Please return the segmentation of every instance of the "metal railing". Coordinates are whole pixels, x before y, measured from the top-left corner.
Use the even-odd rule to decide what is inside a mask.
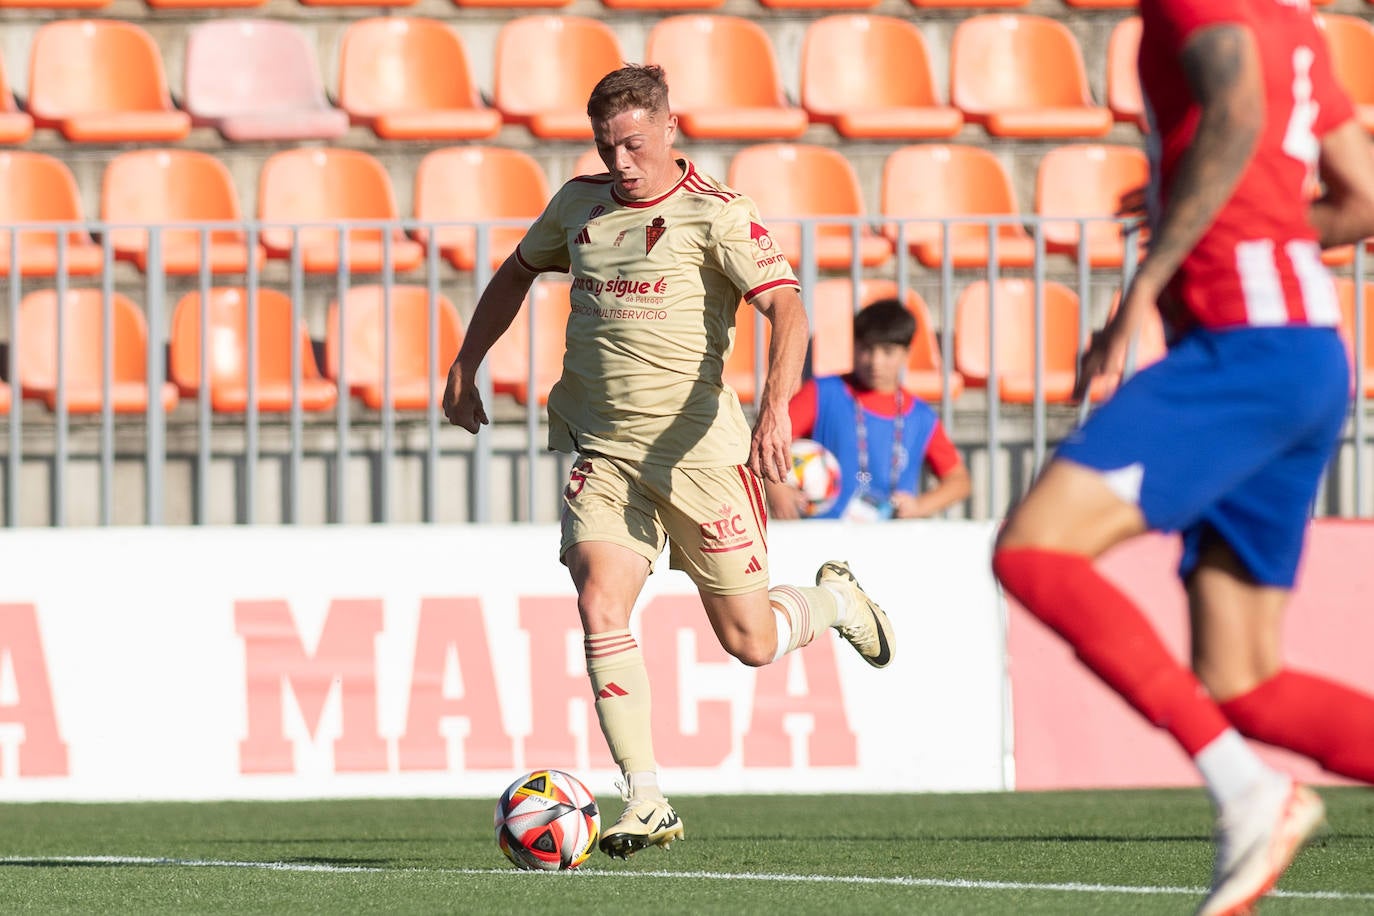
[[[260,222],[129,225],[97,222],[12,224],[0,228],[0,248],[7,256],[4,376],[14,400],[4,422],[4,523],[61,525],[552,520],[569,459],[544,451],[542,406],[533,394],[521,405],[495,392],[489,359],[479,374],[479,388],[497,422],[477,438],[448,426],[437,407],[451,353],[438,352],[440,298],[447,295],[466,319],[493,271],[491,230],[528,223],[524,220],[461,223],[400,220],[281,225]],[[1136,267],[1136,224],[1123,219],[1121,268],[1090,267],[1087,227],[1103,219],[1018,215],[921,221],[906,217],[891,230],[895,257],[869,270],[853,259],[846,271],[823,273],[816,263],[818,226],[848,225],[854,251],[863,233],[879,227],[871,218],[769,219],[771,225],[800,225],[799,278],[808,315],[815,315],[815,289],[823,276],[848,277],[855,291],[863,279],[884,278],[923,296],[937,325],[943,377],[937,412],[975,468],[975,496],[961,512],[971,517],[997,517],[1017,497],[1054,446],[1091,408],[1050,403],[1045,394],[1045,284],[1052,278],[1078,293],[1080,348]],[[24,398],[25,342],[20,303],[35,289],[53,289],[59,302],[79,286],[101,293],[101,404],[95,413],[73,413],[66,371],[57,373],[50,409]],[[339,357],[331,378],[339,392],[331,410],[307,410],[301,401],[305,374],[300,347],[288,345],[289,406],[279,413],[262,410],[259,378],[261,301],[265,288],[287,294],[292,329],[305,322],[317,347],[329,303],[338,303]],[[1366,254],[1361,246],[1341,273],[1354,279],[1354,400],[1344,446],[1324,486],[1318,514],[1370,515],[1366,469],[1370,449],[1364,391]],[[1012,276],[1029,279],[1035,291],[1034,393],[1028,406],[1000,402],[997,279]],[[427,305],[428,409],[400,410],[393,403],[393,298],[400,284],[424,287]],[[246,396],[242,412],[217,411],[211,399],[217,340],[211,322],[211,291],[224,285],[245,290]],[[376,411],[358,406],[350,394],[348,292],[361,283],[381,287],[381,402]],[[990,281],[987,385],[953,396],[955,305],[963,289],[977,280]],[[115,414],[115,293],[135,299],[150,331],[143,367],[149,390],[146,412]],[[157,394],[170,376],[172,297],[199,293],[198,377],[175,410],[166,413]],[[475,228],[475,269],[463,272],[447,266],[436,244],[426,244],[418,267],[398,272],[394,253],[404,238],[457,226]],[[210,271],[211,232],[238,231],[249,255],[243,273],[219,274]],[[986,268],[955,268],[952,230],[965,224],[985,227],[988,253]],[[55,235],[54,270],[47,276],[20,276],[25,233]],[[168,233],[197,232],[198,270],[174,276],[165,269]],[[1002,264],[998,228],[1007,225],[1027,227],[1035,251],[1029,268]],[[307,270],[302,234],[313,229],[337,229],[332,270]],[[922,267],[908,252],[914,225],[938,224],[943,254],[939,267]],[[349,233],[380,232],[381,270],[364,274],[351,269]],[[146,262],[142,271],[117,257],[112,232],[132,228],[147,230]],[[102,267],[86,277],[71,274],[72,234],[98,239]],[[1046,224],[1079,226],[1077,257],[1047,253]],[[259,264],[253,253],[267,231],[290,231],[289,254]],[[738,320],[756,321],[753,369],[760,388],[766,360],[761,315],[740,311]],[[67,309],[56,310],[53,357],[70,351]],[[536,391],[535,320],[530,320],[528,391]]]

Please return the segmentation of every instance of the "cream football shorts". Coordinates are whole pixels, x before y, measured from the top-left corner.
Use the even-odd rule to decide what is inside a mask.
[[[578,455],[563,494],[560,559],[572,545],[593,540],[618,544],[638,552],[651,566],[668,543],[670,567],[684,571],[702,591],[723,595],[741,594],[767,587],[769,580],[766,541],[766,509],[761,482],[746,465],[711,468],[682,468],[633,462],[597,455]]]

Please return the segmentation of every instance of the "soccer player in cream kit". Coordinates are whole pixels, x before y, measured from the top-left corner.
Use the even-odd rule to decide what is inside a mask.
[[[1149,720],[1168,731],[1194,762],[1216,808],[1216,857],[1211,889],[1198,912],[1207,916],[1250,913],[1325,817],[1320,797],[1260,760],[1245,738],[1296,750],[1342,775],[1374,783],[1374,699],[1322,676],[1285,665],[1280,653],[1282,614],[1295,581],[1311,505],[1346,418],[1350,384],[1335,292],[1319,250],[1374,235],[1374,153],[1334,75],[1326,45],[1306,0],[1142,0],[1139,70],[1150,120],[1152,242],[1118,310],[1084,355],[1078,386],[1081,395],[1096,375],[1121,370],[1130,338],[1149,309],[1160,308],[1173,334],[1167,356],[1133,377],[1063,444],[1019,506],[1010,513],[995,550],[992,567],[1006,590],[1071,644],[1079,658]],[[1179,571],[1191,604],[1192,670],[1176,662],[1135,605],[1096,570],[1093,561],[1108,548],[1150,529],[1181,532],[1183,549]]]
[[[572,274],[571,306],[562,376],[549,395],[549,447],[577,455],[563,495],[560,556],[576,585],[589,677],[603,734],[624,778],[625,811],[603,831],[601,850],[621,858],[648,846],[666,846],[684,835],[683,822],[660,790],[651,737],[649,683],[642,654],[629,628],[631,611],[655,560],[668,544],[671,565],[692,577],[721,646],[747,666],[767,665],[833,627],[874,667],[888,666],[895,637],[886,614],[863,592],[845,562],[822,563],[814,586],[769,586],[765,500],[761,480],[782,481],[790,466],[789,400],[799,387],[808,331],[797,281],[750,201],[672,154],[677,129],[661,67],[630,65],[604,76],[589,97],[588,114],[606,173],[575,178],[560,189],[483,291],[450,371],[443,406],[449,421],[474,433],[488,420],[475,383],[478,365],[518,312],[536,275],[552,271]],[[772,328],[768,369],[755,425],[750,429],[735,393],[721,380],[742,298],[768,318]]]

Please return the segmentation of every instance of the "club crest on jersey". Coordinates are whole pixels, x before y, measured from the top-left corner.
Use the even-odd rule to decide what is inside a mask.
[[[593,206],[589,212],[587,218],[588,221],[594,220],[605,212],[605,205],[598,204]]]
[[[666,225],[663,217],[656,217],[651,223],[645,227],[645,243],[646,255],[651,252],[663,235],[666,230]]]
[[[767,250],[771,249],[774,243],[767,229],[761,225],[751,221],[750,224],[750,236],[760,250]]]

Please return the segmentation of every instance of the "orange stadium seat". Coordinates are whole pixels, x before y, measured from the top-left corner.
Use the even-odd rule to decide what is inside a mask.
[[[395,7],[410,6],[415,4],[416,0],[299,0],[299,2],[306,6],[335,7],[363,6],[376,7]]]
[[[799,138],[809,126],[806,110],[789,104],[782,87],[777,58],[771,41],[759,23],[743,17],[707,14],[689,14],[664,18],[654,25],[646,39],[645,58],[664,67],[670,88],[672,105],[683,133],[692,138],[752,140]]]
[[[455,6],[466,7],[510,9],[535,7],[552,8],[561,8],[571,4],[573,0],[452,0]]]
[[[605,173],[607,169],[597,149],[594,147],[581,153],[575,161],[573,168],[568,174],[571,176],[595,175]]]
[[[827,16],[814,21],[806,30],[801,57],[801,104],[813,122],[830,124],[841,136],[850,139],[911,139],[954,136],[964,124],[961,112],[940,102],[926,42],[917,25],[894,17],[857,14]]]
[[[262,239],[271,257],[290,258],[293,236],[300,248],[304,270],[312,272],[332,272],[339,268],[339,230],[310,224],[351,220],[394,221],[399,217],[391,181],[381,162],[363,151],[335,148],[302,148],[274,153],[263,166],[259,183],[258,212],[262,222],[276,224],[263,230]],[[383,270],[386,247],[383,227],[349,228],[347,238],[348,267],[354,271],[375,272]],[[422,257],[421,245],[405,237],[399,228],[392,230],[390,250],[392,270],[403,271],[417,267]],[[301,224],[297,230],[280,224]]]
[[[1167,351],[1167,338],[1162,316],[1157,309],[1150,309],[1133,342],[1129,357],[1132,371],[1138,371],[1162,359]],[[1120,385],[1120,375],[1102,377],[1095,380],[1090,395],[1092,400],[1099,401],[1110,395]],[[1115,315],[1120,303],[1121,292],[1119,288],[1114,294],[1109,315]]]
[[[28,293],[20,304],[20,372],[23,397],[43,400],[50,409],[56,409],[59,372],[65,389],[66,409],[72,413],[101,413],[104,395],[104,295],[101,289],[67,289],[62,318],[62,355],[58,357],[58,298],[56,290],[48,289]],[[150,400],[147,373],[148,330],[142,311],[122,294],[114,293],[111,301],[113,333],[110,402],[115,413],[146,412]],[[161,401],[163,411],[171,411],[179,401],[175,386],[170,383],[162,384]]]
[[[768,348],[771,342],[771,324],[749,303],[741,301],[737,309],[735,319],[735,336],[733,348],[725,362],[722,371],[722,381],[733,390],[742,404],[754,404],[768,365]],[[756,379],[755,368],[755,352],[759,324],[763,328],[761,362],[763,374]]]
[[[34,127],[32,117],[27,113],[19,110],[5,74],[3,59],[0,59],[0,143],[24,143],[31,137]]]
[[[403,140],[441,140],[489,138],[501,131],[501,113],[482,104],[472,78],[465,48],[458,32],[446,23],[433,19],[397,17],[364,19],[350,24],[343,35],[340,65],[338,105],[348,113],[353,123],[370,127],[381,138]]]
[[[35,222],[82,223],[84,219],[78,189],[71,171],[61,160],[43,153],[20,151],[0,151],[0,225]],[[59,256],[64,255],[67,274],[94,274],[100,271],[104,262],[101,246],[94,243],[84,226],[75,226],[65,233],[66,252],[59,252],[59,232],[26,230],[18,232],[17,253],[20,274],[26,276],[52,276],[57,273]],[[13,240],[9,230],[0,229],[0,275],[10,275]]]
[[[527,404],[531,401],[530,380],[530,333],[534,327],[534,398],[540,406],[546,404],[550,389],[561,376],[567,325],[571,312],[570,283],[553,280],[542,280],[535,283],[529,297],[511,325],[492,348],[488,360],[494,389],[497,393],[512,394],[518,403]],[[536,313],[531,323],[531,309]]]
[[[944,8],[961,9],[984,8],[1002,8],[1023,7],[1029,4],[1030,0],[910,0],[912,5],[919,8]]]
[[[625,58],[618,38],[609,26],[594,19],[574,16],[538,15],[510,19],[501,27],[496,42],[492,101],[506,122],[525,126],[534,136],[544,139],[589,140],[593,136],[586,114],[587,99],[597,82],[607,73],[622,66]]]
[[[995,318],[991,318],[992,288],[986,280],[979,280],[967,287],[956,302],[955,333],[955,364],[971,386],[986,386],[990,373],[988,343],[992,325],[995,321],[998,397],[1004,402],[1029,403],[1034,400],[1035,359],[1034,352],[1035,288],[1031,280],[1003,278],[996,283]],[[1079,327],[1079,298],[1067,287],[1052,281],[1045,283],[1043,300],[1044,336],[1043,395],[1046,403],[1063,403],[1071,400],[1080,348]]]
[[[900,148],[889,155],[884,166],[881,191],[882,216],[887,219],[896,218],[904,223],[907,248],[924,266],[935,268],[942,265],[945,255],[940,218],[1014,215],[1019,211],[1009,175],[999,159],[989,150],[977,147],[952,145],[919,145]],[[948,255],[953,266],[961,269],[987,266],[990,255],[988,224],[973,222],[951,222],[949,230],[950,250]],[[1024,267],[1034,262],[1034,241],[1020,223],[1003,223],[997,227],[997,261],[1001,266]],[[894,244],[900,244],[899,224],[888,222],[883,231]]]
[[[1355,105],[1360,124],[1367,131],[1374,131],[1374,25],[1359,16],[1323,14],[1315,18],[1326,37],[1335,74]]]
[[[541,166],[528,154],[511,148],[468,146],[437,150],[426,155],[416,170],[414,211],[417,219],[431,221],[534,220],[551,199],[547,181]],[[442,254],[459,270],[472,270],[476,265],[476,228],[472,226],[451,226],[436,228],[433,234]],[[489,229],[490,266],[496,267],[512,253],[525,232],[524,226],[498,226]],[[428,244],[428,230],[416,230],[416,238]]]
[[[335,384],[321,377],[304,322],[299,320],[293,334],[290,299],[280,291],[260,287],[257,292],[256,394],[258,410],[272,412],[290,411],[292,400],[291,348],[297,346],[300,408],[307,411],[329,410],[338,399]],[[209,335],[206,345],[211,407],[218,412],[245,412],[248,404],[247,382],[249,377],[248,328],[249,299],[246,289],[219,287],[210,290],[208,303]],[[197,290],[182,297],[173,310],[170,346],[169,374],[182,394],[189,397],[199,394],[201,369],[201,296]]]
[[[1045,16],[1007,13],[978,15],[962,20],[955,29],[951,45],[951,101],[969,121],[983,125],[994,136],[1034,138],[1092,137],[1106,134],[1112,126],[1112,112],[1093,103],[1079,42],[1062,22]]]
[[[1138,0],[1062,0],[1070,7],[1089,9],[1135,9],[1138,5]]]
[[[719,8],[724,5],[724,0],[601,0],[604,6],[611,9],[622,9],[648,11],[659,10],[698,10]],[[772,0],[759,0],[766,6],[778,5]],[[843,4],[856,1],[854,0],[833,0],[833,2]]]
[[[872,9],[878,5],[879,0],[758,0],[763,7],[782,9],[834,10],[839,9]]]
[[[251,8],[265,5],[268,0],[145,0],[148,6],[154,9],[179,9],[226,8]]]
[[[117,155],[105,169],[102,191],[102,219],[108,223],[164,224],[194,222],[243,222],[238,195],[228,169],[215,157],[195,150],[137,150]],[[208,271],[246,273],[250,257],[245,231],[237,225],[214,228],[163,228],[160,232],[162,268],[170,274],[188,274],[200,271],[202,235],[206,237]],[[149,232],[143,229],[117,228],[110,231],[113,247],[118,257],[134,261],[140,270],[147,270]],[[251,256],[260,269],[265,258],[265,249],[256,244]]]
[[[36,31],[31,50],[28,108],[37,126],[58,128],[66,139],[76,142],[107,143],[181,140],[190,132],[191,116],[173,107],[158,46],[146,30],[130,22],[110,20],[67,20],[47,23]]]
[[[194,27],[187,38],[185,57],[185,105],[197,124],[216,128],[228,141],[241,142],[341,138],[348,128],[348,114],[331,106],[326,98],[312,41],[296,25],[283,21],[261,19],[207,21]]]
[[[1127,196],[1145,187],[1150,169],[1145,153],[1136,147],[1095,145],[1062,146],[1052,149],[1043,156],[1038,167],[1036,189],[1036,211],[1040,216],[1110,217],[1122,211]],[[1086,223],[1086,233],[1080,233],[1079,223],[1049,221],[1042,224],[1047,250],[1079,257],[1080,234],[1086,234],[1086,254],[1092,267],[1121,267],[1125,251],[1123,226],[1115,222],[1101,220]]]
[[[776,143],[745,147],[732,158],[726,184],[752,198],[779,248],[793,266],[801,263],[803,235],[801,225],[779,222],[790,218],[810,218],[828,216],[862,217],[864,212],[862,190],[852,165],[839,150],[816,145]],[[877,266],[888,260],[893,250],[889,241],[866,225],[860,225],[856,248],[851,225],[817,223],[814,235],[814,257],[820,270],[848,269],[856,258],[865,266]]]
[[[1339,329],[1347,350],[1351,374],[1351,391],[1356,392],[1356,379],[1357,355],[1355,351],[1356,309],[1354,281],[1347,277],[1337,277],[1335,281],[1341,312]],[[1374,282],[1366,282],[1364,292],[1364,352],[1363,385],[1365,397],[1374,397]]]
[[[111,0],[0,0],[0,9],[37,9],[44,10],[67,9],[92,10],[101,8],[109,4]]]
[[[430,299],[427,287],[415,285],[395,285],[390,292],[391,405],[398,410],[427,410],[438,403],[445,389],[448,367],[462,341],[461,321],[457,308],[441,293],[435,303],[437,361],[430,365]],[[337,383],[340,379],[340,365],[346,371],[349,390],[369,408],[381,410],[385,402],[385,348],[387,340],[383,286],[369,285],[349,288],[345,310],[347,333],[345,342],[340,332],[339,304],[336,299],[329,307],[325,348],[326,375]]]
[[[1141,34],[1142,22],[1139,16],[1131,16],[1122,20],[1113,28],[1108,40],[1106,60],[1106,94],[1108,106],[1116,121],[1136,123],[1143,131],[1148,129],[1137,68],[1137,60]]]
[[[880,299],[898,298],[899,286],[891,280],[862,279],[856,289],[849,277],[823,279],[814,287],[811,367],[813,375],[831,375],[848,373],[852,368],[853,344],[853,316],[858,309]],[[931,402],[941,400],[943,387],[940,349],[929,310],[923,298],[914,290],[909,288],[903,302],[916,319],[916,333],[911,344],[903,387],[917,397]],[[950,397],[958,398],[963,390],[965,381],[960,373],[950,369]]]

